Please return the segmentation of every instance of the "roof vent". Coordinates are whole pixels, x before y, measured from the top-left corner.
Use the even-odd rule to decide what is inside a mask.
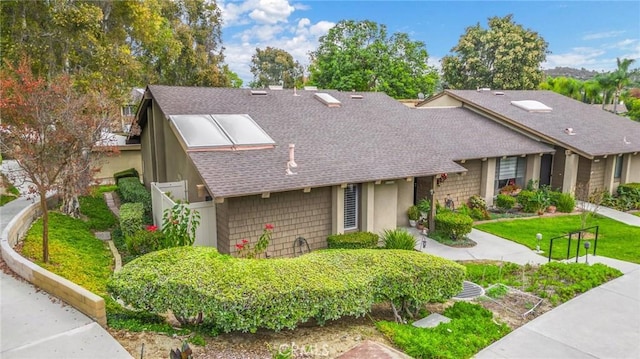
[[[491,89],[487,87],[482,87],[484,88],[477,88],[477,92],[484,92],[491,91]]]
[[[317,86],[304,86],[304,90],[307,91],[317,91]]]
[[[264,90],[251,90],[251,95],[254,96],[263,96],[267,95],[267,92]]]
[[[317,99],[328,107],[339,107],[341,106],[341,102],[329,94],[327,93],[315,93],[314,96]]]
[[[538,101],[532,100],[524,100],[520,101],[511,101],[510,103],[515,106],[528,112],[548,112],[552,111],[552,108]]]
[[[503,96],[506,94],[503,92],[497,91],[493,93],[495,94],[493,95],[499,96]]]
[[[566,128],[564,132],[569,135],[573,135],[572,136],[576,134],[573,129],[574,128]]]
[[[351,99],[363,99],[363,95],[356,94],[352,94],[351,97]]]
[[[267,87],[271,90],[283,90],[283,86],[281,85],[270,85]]]

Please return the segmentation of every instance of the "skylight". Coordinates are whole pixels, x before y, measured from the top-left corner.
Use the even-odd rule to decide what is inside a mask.
[[[552,108],[538,101],[532,100],[523,100],[519,101],[511,101],[511,104],[519,108],[529,112],[548,112],[552,111]]]
[[[187,148],[191,150],[205,149],[224,150],[271,147],[275,146],[275,142],[271,138],[249,115],[243,114],[214,114],[212,115],[176,115],[170,116],[170,120],[174,125]]]
[[[329,94],[327,93],[319,93],[314,93],[314,97],[329,107],[340,107],[341,103],[341,102]]]

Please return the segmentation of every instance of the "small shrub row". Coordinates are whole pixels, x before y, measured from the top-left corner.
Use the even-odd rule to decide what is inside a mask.
[[[138,178],[131,177],[121,178],[118,184],[118,193],[122,202],[125,203],[142,203],[146,214],[151,213],[151,195],[150,193],[139,180]]]
[[[123,203],[120,208],[120,227],[125,237],[133,235],[136,232],[142,229],[144,224],[144,208],[142,203]]]
[[[217,331],[255,331],[259,328],[277,330],[292,328],[313,318],[320,324],[345,316],[361,316],[369,312],[374,303],[391,302],[401,307],[414,309],[430,301],[439,301],[453,296],[461,290],[464,277],[464,267],[449,260],[413,251],[364,249],[356,250],[335,250],[317,251],[297,258],[257,259],[241,259],[219,254],[213,247],[177,247],[151,253],[133,260],[114,275],[108,285],[111,294],[133,308],[160,314],[170,311],[182,322],[187,322],[187,318],[201,317],[203,324]]]
[[[516,200],[513,196],[505,194],[498,194],[496,200],[496,205],[500,210],[505,211],[511,210],[515,205],[516,201]]]
[[[473,224],[473,219],[467,215],[449,211],[443,211],[435,215],[435,222],[436,230],[444,233],[452,239],[459,239],[471,232]]]
[[[602,205],[613,208],[618,210],[625,211],[640,209],[640,183],[626,183],[618,186],[615,196],[605,194],[602,203]]]
[[[379,235],[369,232],[351,232],[353,233],[339,234],[334,234],[327,237],[328,249],[354,249],[373,248],[377,248],[379,239]]]
[[[386,249],[395,249],[410,250],[414,250],[416,244],[416,240],[414,236],[410,233],[404,229],[399,228],[391,230],[384,230],[383,235],[382,233],[383,247]]]
[[[509,333],[511,329],[505,324],[494,321],[492,312],[479,305],[466,302],[457,302],[452,306],[446,309],[442,314],[452,319],[449,323],[443,323],[433,328],[419,328],[409,324],[401,324],[384,321],[376,323],[378,329],[395,343],[399,348],[412,357],[417,358],[470,358],[480,350]]]
[[[129,169],[114,173],[113,177],[116,184],[118,184],[119,180],[123,178],[135,178],[139,180],[139,175],[138,171],[134,168]]]

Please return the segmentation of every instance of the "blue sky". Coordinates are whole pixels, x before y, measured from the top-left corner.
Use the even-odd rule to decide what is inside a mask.
[[[325,34],[334,24],[343,19],[370,20],[386,25],[389,33],[400,32],[408,33],[412,39],[425,42],[431,64],[438,67],[441,58],[449,53],[467,27],[478,23],[486,29],[488,17],[513,14],[515,22],[538,33],[548,42],[550,52],[542,68],[565,66],[606,72],[616,67],[616,57],[637,59],[634,67],[640,66],[640,1],[431,1],[427,0],[415,1],[320,0],[312,1],[274,0],[225,0],[218,2],[223,11],[223,42],[227,64],[247,83],[253,78],[248,67],[256,48],[275,47],[286,50],[304,65],[308,65],[308,53],[317,47],[319,37]]]

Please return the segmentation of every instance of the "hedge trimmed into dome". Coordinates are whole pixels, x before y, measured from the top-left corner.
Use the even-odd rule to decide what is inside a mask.
[[[113,296],[134,308],[160,314],[171,310],[177,317],[192,318],[202,313],[203,322],[219,331],[255,331],[259,328],[277,330],[292,328],[313,318],[320,323],[346,316],[364,316],[374,303],[390,301],[398,305],[405,304],[415,306],[452,297],[461,290],[465,272],[464,267],[451,261],[422,253],[402,250],[379,250],[373,249],[317,251],[300,257],[262,260],[258,259],[242,259],[219,254],[213,247],[177,247],[147,254],[129,263],[111,279],[107,287]]]

